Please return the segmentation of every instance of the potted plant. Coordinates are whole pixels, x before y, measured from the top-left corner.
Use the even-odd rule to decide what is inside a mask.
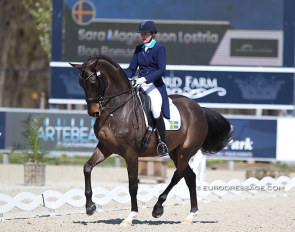
[[[23,155],[25,155],[24,170],[24,181],[25,185],[32,185],[45,186],[45,175],[46,165],[44,162],[44,156],[46,155],[46,151],[42,147],[42,141],[39,135],[39,130],[42,125],[43,119],[45,117],[39,116],[34,116],[30,115],[22,122],[23,132],[23,136],[27,147],[28,145],[27,152]]]

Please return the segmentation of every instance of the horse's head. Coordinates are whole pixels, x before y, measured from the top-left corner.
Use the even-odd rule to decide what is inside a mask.
[[[88,109],[88,113],[90,116],[97,117],[99,116],[103,109],[103,102],[106,91],[114,91],[118,91],[118,88],[122,88],[122,84],[120,87],[120,83],[126,83],[130,86],[129,82],[125,80],[127,78],[120,66],[111,60],[103,56],[96,57],[92,57],[82,64],[74,64],[70,63],[70,65],[79,70],[80,74],[79,83],[83,89],[85,93],[85,98],[87,103]],[[126,78],[122,78],[121,76],[125,76]],[[113,88],[109,89],[110,86]],[[117,79],[114,81],[115,77]],[[107,94],[112,94],[111,92]]]

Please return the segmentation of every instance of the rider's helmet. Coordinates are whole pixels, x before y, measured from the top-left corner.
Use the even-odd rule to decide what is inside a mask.
[[[141,22],[138,28],[138,32],[140,33],[147,32],[155,33],[156,35],[157,31],[157,27],[155,23],[153,21],[149,20],[145,20]]]

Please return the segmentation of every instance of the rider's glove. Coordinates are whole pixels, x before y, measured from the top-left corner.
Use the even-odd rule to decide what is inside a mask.
[[[133,77],[132,79],[128,79],[130,80],[130,84],[133,86],[137,85],[136,84],[136,81]]]
[[[137,79],[136,82],[136,86],[141,85],[145,83],[146,83],[146,78],[145,77],[141,77]]]

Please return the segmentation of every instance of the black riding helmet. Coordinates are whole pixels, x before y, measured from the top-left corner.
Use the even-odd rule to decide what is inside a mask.
[[[157,31],[157,27],[155,23],[153,21],[149,20],[145,20],[141,22],[138,28],[138,33],[148,32],[155,33],[156,35]]]

